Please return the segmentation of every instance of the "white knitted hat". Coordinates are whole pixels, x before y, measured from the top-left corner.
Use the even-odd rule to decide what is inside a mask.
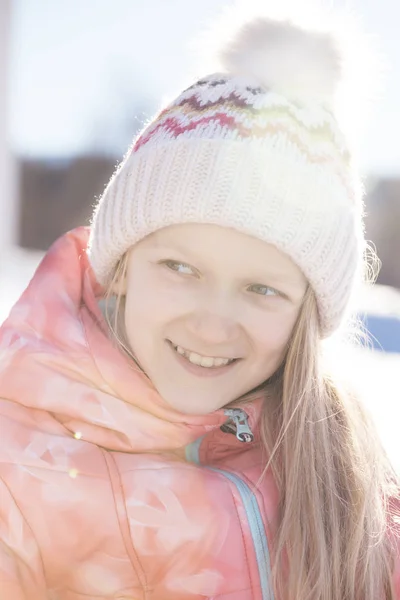
[[[244,26],[223,53],[224,72],[206,76],[185,91],[159,114],[141,133],[109,183],[94,212],[88,251],[96,277],[104,286],[110,280],[118,261],[131,246],[152,232],[170,225],[185,223],[209,223],[232,228],[273,244],[291,257],[304,273],[315,293],[318,305],[322,335],[326,336],[336,329],[342,319],[361,265],[364,248],[362,217],[361,185],[352,165],[345,139],[334,116],[333,102],[339,77],[341,57],[331,35],[306,31],[288,22],[257,19]]]

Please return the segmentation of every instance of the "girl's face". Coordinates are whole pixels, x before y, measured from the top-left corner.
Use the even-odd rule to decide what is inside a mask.
[[[287,256],[271,245],[228,228],[202,224],[185,224],[165,228],[147,237],[129,251],[126,280],[122,285],[126,298],[125,321],[127,339],[138,362],[166,402],[181,413],[206,414],[218,409],[256,387],[272,375],[281,363],[306,290],[306,281],[301,271]]]

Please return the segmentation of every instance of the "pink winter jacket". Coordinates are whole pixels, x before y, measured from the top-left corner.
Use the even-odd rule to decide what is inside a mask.
[[[129,361],[109,341],[98,303],[101,292],[91,272],[85,251],[88,233],[84,227],[64,236],[49,251],[29,286],[0,330],[0,600],[181,600],[185,599],[272,600],[269,547],[276,533],[278,492],[269,474],[258,489],[254,488],[262,469],[257,433],[253,443],[246,444],[219,428],[228,419],[223,410],[201,417],[180,414],[166,405],[146,377],[133,369]],[[256,433],[258,402],[246,407],[250,425]],[[400,573],[394,575],[400,599]]]

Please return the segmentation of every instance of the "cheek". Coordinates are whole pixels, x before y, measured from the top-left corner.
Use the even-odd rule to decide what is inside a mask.
[[[150,280],[148,280],[145,285],[137,285],[132,282],[132,285],[128,288],[125,307],[125,322],[128,336],[134,336],[136,332],[146,337],[153,337],[156,332],[162,333],[168,325],[178,319],[180,315],[185,314],[185,307],[182,297],[171,299],[170,295],[166,294],[164,289]]]
[[[277,355],[281,356],[285,349],[288,342],[296,319],[296,315],[282,315],[272,314],[259,321],[251,329],[250,334],[255,350],[262,360],[269,357],[273,358]]]

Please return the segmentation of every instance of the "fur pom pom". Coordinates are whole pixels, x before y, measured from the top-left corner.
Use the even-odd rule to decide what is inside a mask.
[[[191,45],[198,60],[193,74],[198,80],[207,73],[225,72],[251,78],[261,86],[285,96],[294,103],[308,105],[315,103],[326,107],[335,117],[348,138],[356,139],[363,130],[374,103],[382,94],[385,75],[388,71],[388,65],[377,38],[366,31],[361,16],[346,8],[329,8],[319,0],[232,0],[233,4],[222,11],[193,41]]]
[[[285,95],[294,101],[305,102],[318,102],[330,107],[334,104],[336,93],[342,77],[342,58],[338,41],[331,33],[303,29],[289,21],[276,21],[265,18],[259,18],[243,25],[236,34],[220,51],[219,59],[223,69],[231,73],[254,77],[263,87]]]

